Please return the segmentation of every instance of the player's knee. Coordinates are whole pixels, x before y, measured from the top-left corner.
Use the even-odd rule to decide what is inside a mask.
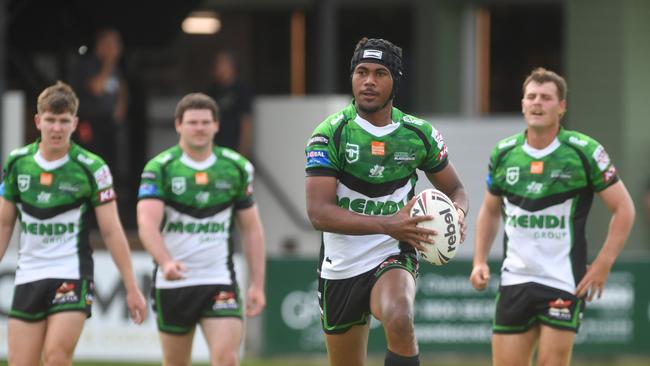
[[[382,316],[382,323],[385,329],[389,332],[395,334],[408,335],[414,332],[413,322],[414,314],[409,302],[405,300],[397,299],[397,301],[391,305],[389,311],[387,311]]]
[[[61,348],[52,348],[50,349],[45,349],[43,353],[43,362],[44,366],[67,366],[71,364],[72,360],[72,352],[69,352]]]
[[[225,351],[217,353],[212,355],[212,366],[239,366],[239,355],[237,350],[233,350],[231,351]]]

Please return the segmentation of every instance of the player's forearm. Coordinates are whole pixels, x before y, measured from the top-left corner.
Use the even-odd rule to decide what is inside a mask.
[[[243,233],[243,244],[249,270],[250,280],[250,284],[263,289],[265,284],[265,268],[266,260],[264,235],[262,226],[257,224],[257,227],[249,231]]]
[[[633,205],[630,200],[629,204],[622,205],[615,210],[610,221],[607,237],[596,259],[604,262],[611,267],[623,248],[631,230],[635,216],[635,210]]]
[[[103,234],[104,241],[121,275],[125,287],[127,291],[137,289],[137,285],[133,268],[131,261],[129,245],[124,232],[121,230],[115,230],[110,233]]]
[[[483,207],[482,207],[479,212],[477,219],[476,229],[475,248],[473,263],[474,266],[487,262],[488,255],[499,228],[500,217],[497,213],[496,215]]]
[[[155,227],[139,224],[139,237],[144,248],[154,259],[160,266],[166,263],[173,259],[169,253],[164,243],[164,240],[159,230]]]
[[[386,233],[385,227],[383,223],[386,217],[380,216],[366,216],[355,213],[332,204],[327,204],[316,206],[311,209],[307,208],[310,220],[315,229],[322,231],[350,235],[366,235],[382,233]]]
[[[452,201],[457,203],[459,207],[463,210],[466,216],[469,210],[469,202],[467,193],[464,188],[461,186],[456,188],[453,192],[451,192],[449,196]]]

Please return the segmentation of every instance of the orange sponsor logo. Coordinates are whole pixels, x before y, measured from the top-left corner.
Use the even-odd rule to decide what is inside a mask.
[[[530,172],[532,174],[542,174],[544,170],[544,162],[542,161],[533,161],[532,163],[531,161]]]
[[[380,156],[384,156],[385,154],[385,144],[384,142],[372,141],[371,144],[371,154],[373,155]]]
[[[42,172],[40,175],[40,184],[43,185],[48,186],[52,185],[53,179],[53,174],[45,172]]]
[[[198,185],[207,185],[209,181],[208,176],[209,175],[205,172],[199,172],[195,174],[195,183]]]

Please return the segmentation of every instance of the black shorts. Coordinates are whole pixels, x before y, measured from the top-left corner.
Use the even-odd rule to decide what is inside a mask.
[[[178,334],[184,334],[192,331],[201,318],[218,317],[234,317],[242,319],[242,305],[238,287],[235,283],[231,285],[202,285],[168,289],[152,289],[152,308],[157,314],[157,321],[158,329],[162,332]]]
[[[370,299],[371,291],[379,277],[389,269],[400,268],[407,270],[416,279],[418,274],[418,261],[414,254],[403,253],[389,257],[379,265],[371,270],[351,278],[338,280],[331,280],[319,278],[318,296],[321,313],[322,327],[325,333],[330,334],[344,333],[353,326],[367,324],[370,313]]]
[[[555,328],[573,331],[577,333],[581,322],[585,306],[584,300],[568,292],[536,283],[529,282],[522,284],[507,286],[501,286],[497,295],[495,316],[493,327],[493,333],[523,333],[539,323]]]
[[[93,301],[94,291],[94,284],[92,280],[86,279],[75,280],[67,279],[45,279],[17,285],[14,290],[14,294],[9,317],[20,319],[26,321],[40,321],[52,314],[65,311],[76,311],[85,312],[88,318],[91,316],[91,306]]]

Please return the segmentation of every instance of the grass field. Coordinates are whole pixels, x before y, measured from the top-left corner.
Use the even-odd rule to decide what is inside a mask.
[[[241,366],[327,366],[327,360],[321,356],[320,357],[304,358],[294,358],[290,357],[263,359],[248,359],[244,360]],[[438,357],[434,355],[424,355],[421,360],[421,366],[490,366],[491,363],[487,357],[475,358],[471,358],[455,356],[448,356]],[[572,365],[575,366],[646,366],[650,364],[650,358],[622,357],[624,358],[582,358],[578,357],[573,360]],[[73,366],[149,366],[160,365],[160,363],[127,363],[105,362],[74,362]],[[366,366],[383,366],[383,358],[371,358]],[[0,361],[0,366],[7,366],[6,361]],[[197,366],[203,366],[203,364],[194,364]]]

